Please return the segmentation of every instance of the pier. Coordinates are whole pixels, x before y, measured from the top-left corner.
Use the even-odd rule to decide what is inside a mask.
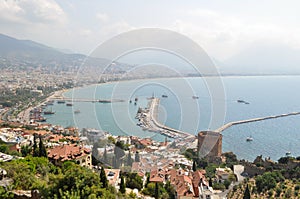
[[[171,138],[182,139],[194,138],[196,136],[194,136],[189,133],[178,130],[164,125],[157,121],[158,108],[159,102],[159,98],[151,98],[149,103],[148,108],[142,109],[140,108],[137,114],[137,118],[138,118],[140,122],[138,125],[142,127],[145,130],[156,132],[169,137]]]
[[[238,121],[230,122],[215,130],[215,132],[221,133],[221,132],[234,125],[242,124],[247,123],[255,122],[260,121],[272,119],[274,119],[278,118],[291,116],[298,115],[300,114],[300,112],[293,112],[291,113],[283,114],[271,116],[257,118],[242,120]]]
[[[50,100],[54,100],[70,102],[91,102],[96,103],[94,102],[105,103],[122,102],[126,101],[125,100],[119,99],[94,99],[78,98],[68,98],[56,97],[52,97],[48,99]]]

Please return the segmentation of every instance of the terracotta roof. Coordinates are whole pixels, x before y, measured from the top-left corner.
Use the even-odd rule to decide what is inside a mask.
[[[86,148],[74,144],[72,145],[63,145],[48,149],[48,156],[49,158],[58,160],[59,159],[62,161],[71,160],[76,159],[89,154],[90,152],[90,150]]]

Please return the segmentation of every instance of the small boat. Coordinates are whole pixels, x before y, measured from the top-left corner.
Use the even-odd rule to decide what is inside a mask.
[[[252,140],[254,139],[250,136],[251,137],[247,137],[246,140],[248,142],[254,141]]]
[[[38,117],[40,118],[36,118],[35,121],[38,122],[46,122],[46,118],[42,117]]]
[[[192,96],[192,99],[199,99],[199,97],[197,96]]]
[[[137,102],[134,102],[134,105],[137,105]]]
[[[73,104],[71,103],[67,103],[66,106],[73,106]]]
[[[52,111],[52,108],[51,110],[47,110],[43,112],[44,114],[45,115],[49,115],[54,114],[56,113]]]
[[[65,100],[58,100],[57,103],[60,104],[64,104],[65,102]]]
[[[137,96],[135,99],[135,102],[139,101],[138,100]]]
[[[132,100],[130,100],[129,103],[132,103]]]
[[[74,112],[75,114],[79,114],[80,112],[79,108],[78,110],[75,110]]]
[[[288,150],[286,153],[286,156],[290,156],[291,154],[290,150],[289,152]]]
[[[97,101],[100,103],[111,103],[113,101],[109,100],[101,100],[101,99]]]
[[[162,96],[163,98],[167,98],[168,96],[164,94]]]
[[[245,101],[243,100],[237,100],[238,103],[245,103]]]

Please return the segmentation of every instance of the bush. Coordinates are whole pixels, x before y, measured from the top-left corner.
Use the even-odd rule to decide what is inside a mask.
[[[224,184],[220,183],[214,183],[213,185],[213,189],[220,190],[224,191],[226,187],[225,186]]]

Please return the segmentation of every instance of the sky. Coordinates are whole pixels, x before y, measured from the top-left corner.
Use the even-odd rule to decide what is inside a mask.
[[[67,49],[81,53],[88,54],[100,44],[110,38],[120,33],[139,28],[150,27],[161,28],[176,31],[187,36],[196,42],[211,56],[221,61],[229,59],[256,44],[267,43],[273,46],[284,46],[295,50],[300,50],[300,27],[299,23],[300,15],[300,2],[296,0],[284,1],[268,0],[243,0],[239,1],[233,0],[209,0],[205,1],[199,0],[184,1],[176,0],[153,0],[149,1],[141,0],[116,1],[88,0],[90,1],[74,0],[0,0],[0,33],[21,39],[30,39],[56,48]]]

